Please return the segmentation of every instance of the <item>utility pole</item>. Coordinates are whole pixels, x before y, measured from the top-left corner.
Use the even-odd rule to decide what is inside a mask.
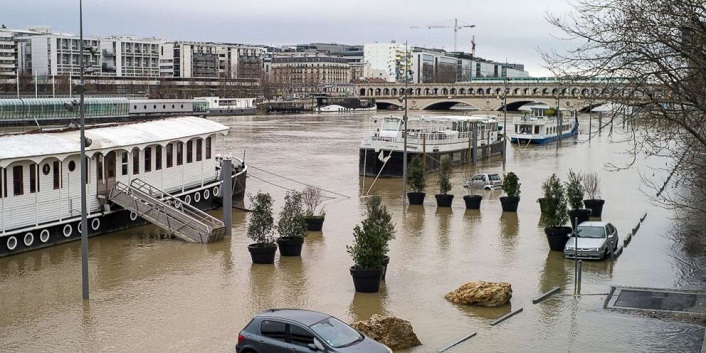
[[[405,41],[405,74],[404,97],[404,109],[403,122],[404,122],[403,139],[403,200],[406,200],[407,194],[406,190],[407,174],[407,132],[408,110],[408,92],[407,88],[408,86],[409,60],[408,56],[409,56],[408,50],[407,41]]]

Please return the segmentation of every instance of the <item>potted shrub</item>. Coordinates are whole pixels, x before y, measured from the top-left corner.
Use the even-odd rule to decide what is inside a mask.
[[[410,190],[407,194],[410,205],[422,205],[425,197],[426,177],[424,173],[423,162],[423,156],[417,153],[412,159],[411,163],[408,165],[407,176],[407,184]]]
[[[268,193],[259,192],[254,196],[250,195],[250,200],[252,204],[252,211],[249,215],[249,221],[246,235],[256,243],[248,245],[248,249],[251,255],[253,263],[260,264],[273,264],[277,247],[274,240],[274,221],[272,208],[273,200]]]
[[[503,189],[506,195],[506,196],[499,198],[501,203],[502,209],[505,212],[516,212],[517,210],[520,198],[520,187],[521,185],[517,176],[514,172],[509,172],[503,176]]]
[[[304,216],[304,210],[302,198],[302,194],[295,191],[288,191],[285,196],[285,202],[279,214],[279,219],[277,225],[277,229],[279,236],[276,241],[280,251],[281,256],[300,256],[304,239],[306,235],[307,226]]]
[[[584,189],[589,199],[582,200],[586,208],[591,209],[591,217],[601,217],[602,213],[603,206],[605,202],[603,199],[600,199],[600,179],[597,173],[589,172],[584,175],[582,180]]]
[[[472,173],[464,174],[464,181],[465,179],[464,187],[466,190],[466,195],[463,197],[466,209],[480,209],[481,203],[483,196],[477,193],[480,188],[478,184],[474,182],[472,177]]]
[[[582,176],[580,173],[576,173],[572,170],[569,170],[568,179],[566,183],[566,191],[568,202],[571,208],[572,209],[568,212],[572,226],[575,229],[577,225],[590,219],[591,210],[583,208],[584,189],[582,183]]]
[[[552,174],[542,185],[543,195],[543,212],[542,217],[545,227],[545,233],[551,250],[559,251],[563,251],[570,232],[573,228],[565,226],[568,220],[567,199],[564,186],[556,175]]]
[[[395,231],[391,215],[382,203],[380,195],[373,195],[367,199],[366,206],[367,214],[361,225],[356,225],[354,229],[354,239],[352,245],[347,245],[347,251],[353,259],[354,265],[349,268],[353,279],[356,292],[378,292],[381,278],[387,258],[388,246],[389,241],[394,238]]]
[[[450,158],[447,156],[441,159],[440,164],[438,171],[438,177],[439,189],[440,193],[435,195],[438,207],[451,207],[454,196],[455,195],[447,193],[452,189],[452,185],[450,181],[450,176],[452,167]]]
[[[323,199],[321,189],[311,186],[307,186],[302,193],[303,202],[305,207],[305,219],[308,231],[321,231],[325,217],[325,213],[322,207],[317,215],[317,210]]]

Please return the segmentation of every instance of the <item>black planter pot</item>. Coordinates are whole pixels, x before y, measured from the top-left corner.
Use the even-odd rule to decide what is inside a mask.
[[[562,226],[558,227],[547,227],[544,229],[546,234],[550,249],[554,251],[563,251],[565,247],[566,243],[569,238],[568,236],[571,232],[573,228],[566,226]]]
[[[313,216],[311,217],[305,217],[305,219],[307,226],[307,230],[310,231],[321,231],[325,218],[322,216]]]
[[[370,293],[374,293],[379,291],[380,283],[383,271],[383,268],[375,270],[360,270],[355,268],[355,266],[350,267],[350,272],[353,279],[355,289],[357,292]]]
[[[575,229],[577,225],[590,220],[591,213],[591,209],[578,209],[576,210],[569,210],[568,212],[570,219],[572,227],[573,228]]]
[[[384,281],[385,279],[386,274],[388,265],[390,260],[390,257],[386,255],[383,262],[383,271],[381,276],[381,280]]]
[[[409,202],[410,205],[423,205],[424,200],[426,193],[408,192],[407,195]]]
[[[437,203],[437,207],[451,207],[454,196],[455,195],[449,194],[436,194],[435,196]]]
[[[263,246],[259,244],[251,244],[247,246],[254,264],[273,264],[274,262],[275,254],[277,250],[277,246],[274,244],[268,244]]]
[[[584,200],[584,204],[586,208],[591,209],[591,217],[601,217],[603,206],[605,202],[605,200],[599,199],[587,199],[589,200]]]
[[[280,251],[281,256],[300,256],[304,240],[303,238],[297,237],[279,237],[276,241]]]
[[[476,209],[474,210],[480,209],[482,199],[483,199],[482,195],[465,195],[463,198],[465,203],[466,209]]]
[[[519,204],[520,198],[521,197],[515,196],[507,196],[503,197],[500,197],[499,200],[500,200],[503,212],[516,212]]]

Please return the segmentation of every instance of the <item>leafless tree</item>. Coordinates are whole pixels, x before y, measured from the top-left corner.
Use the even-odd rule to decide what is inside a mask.
[[[703,214],[706,210],[706,4],[701,0],[578,0],[570,14],[562,17],[547,14],[547,20],[565,34],[565,39],[577,44],[566,52],[542,51],[547,67],[560,77],[600,79],[599,83],[605,87],[603,91],[611,95],[611,101],[633,107],[620,116],[632,127],[632,151],[634,156],[662,158],[666,162],[650,176],[642,175],[646,184],[653,189],[652,199],[664,207],[678,210],[677,215]]]

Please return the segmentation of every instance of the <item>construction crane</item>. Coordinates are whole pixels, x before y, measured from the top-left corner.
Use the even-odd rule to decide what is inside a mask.
[[[457,50],[457,36],[458,30],[465,28],[473,28],[476,26],[474,25],[458,25],[458,20],[454,18],[454,24],[453,26],[443,25],[432,25],[426,26],[429,28],[427,29],[448,28],[452,28],[454,31],[454,42],[453,51],[456,52]]]

